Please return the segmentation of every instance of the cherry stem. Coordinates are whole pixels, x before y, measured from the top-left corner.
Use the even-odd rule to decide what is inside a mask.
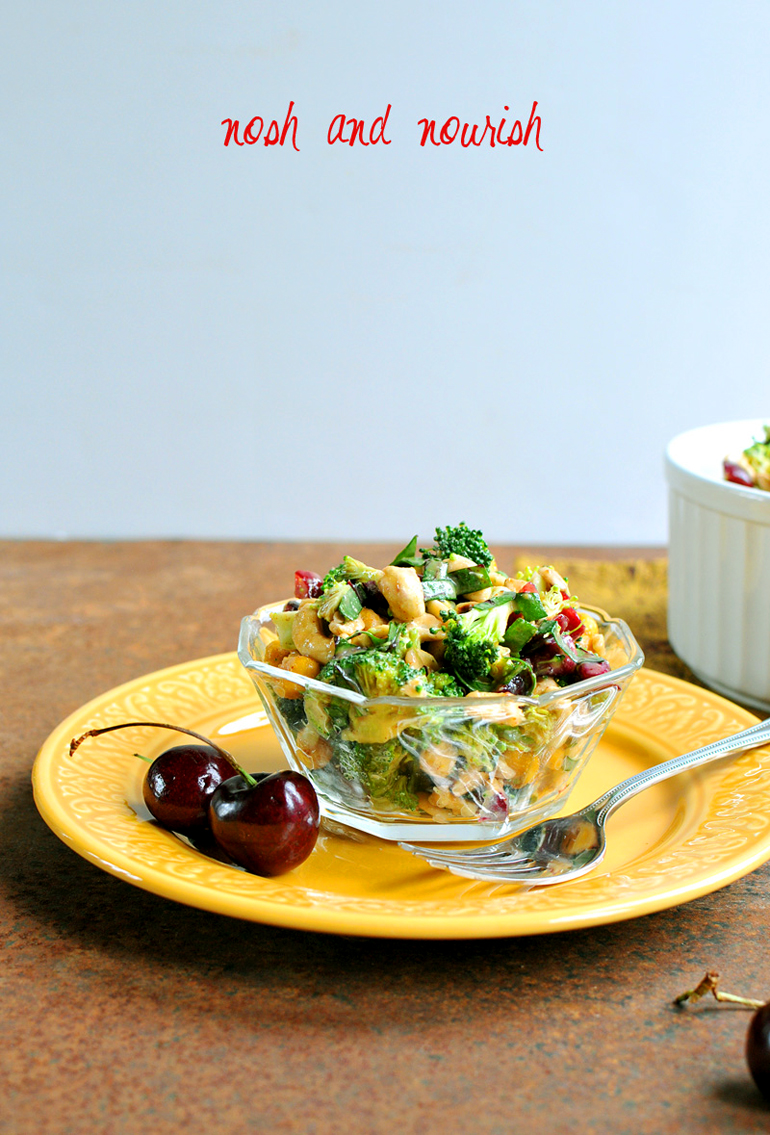
[[[70,757],[87,737],[95,737],[116,730],[132,727],[148,727],[168,729],[189,735],[208,745],[227,761],[234,769],[252,787],[257,783],[255,779],[241,767],[232,755],[205,736],[186,728],[164,723],[146,722],[128,722],[86,731],[80,736],[71,740],[69,748]]]
[[[673,1004],[678,1005],[688,1004],[699,1000],[710,993],[717,1001],[735,1004],[748,1009],[760,1009],[765,1002],[738,996],[722,992],[719,988],[719,974],[709,970],[695,989],[684,992],[675,998]]]

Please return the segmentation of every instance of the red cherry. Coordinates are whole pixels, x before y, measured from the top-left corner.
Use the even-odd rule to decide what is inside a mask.
[[[212,832],[217,842],[234,861],[253,873],[264,876],[275,876],[289,871],[306,860],[316,844],[320,822],[318,799],[311,782],[299,773],[287,771],[271,775],[251,786],[240,776],[234,776],[220,784],[211,798],[209,816]]]

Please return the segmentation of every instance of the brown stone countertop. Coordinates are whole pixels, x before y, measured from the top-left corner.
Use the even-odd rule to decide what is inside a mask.
[[[671,999],[710,969],[721,971],[724,988],[758,998],[770,993],[770,866],[688,905],[638,919],[586,930],[531,938],[431,942],[340,938],[247,923],[192,909],[132,887],[79,858],[47,829],[33,805],[29,774],[36,752],[54,726],[78,706],[116,684],[176,662],[234,649],[240,615],[289,591],[295,566],[326,570],[347,550],[374,562],[387,562],[395,547],[203,542],[22,542],[0,541],[1,784],[0,873],[2,1036],[0,1043],[0,1132],[4,1135],[69,1135],[190,1132],[427,1133],[564,1133],[765,1132],[770,1126],[770,1111],[749,1079],[742,1053],[749,1014],[712,1003],[686,1012],[672,1009]],[[689,677],[665,640],[665,566],[660,549],[496,549],[501,565],[547,559],[569,570],[573,591],[632,621],[652,666]]]

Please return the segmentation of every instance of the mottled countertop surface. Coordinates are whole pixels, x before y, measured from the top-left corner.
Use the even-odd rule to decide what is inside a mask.
[[[749,1079],[742,1056],[748,1013],[714,1004],[677,1012],[671,999],[711,969],[720,971],[725,989],[755,997],[770,996],[770,866],[686,906],[605,927],[524,939],[430,942],[342,938],[261,926],[187,908],[130,886],[79,858],[45,827],[33,804],[29,775],[36,752],[52,728],[79,705],[123,681],[187,659],[234,649],[240,615],[289,591],[295,566],[326,570],[347,550],[373,562],[388,562],[396,547],[194,542],[4,542],[0,542],[0,648],[3,810],[0,831],[0,922],[3,1031],[0,1046],[0,1133],[254,1132],[526,1132],[566,1133],[759,1132],[770,1128],[770,1111]],[[566,569],[579,597],[628,618],[655,668],[689,678],[665,639],[665,567],[661,552],[627,549],[496,550],[501,565],[547,559]]]

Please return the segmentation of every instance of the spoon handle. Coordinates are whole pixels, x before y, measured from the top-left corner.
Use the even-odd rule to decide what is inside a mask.
[[[638,793],[655,784],[686,770],[706,764],[733,752],[758,746],[770,740],[770,718],[738,733],[710,744],[686,754],[681,755],[632,776],[611,789],[586,809],[597,812],[597,817],[604,821],[620,806]]]

